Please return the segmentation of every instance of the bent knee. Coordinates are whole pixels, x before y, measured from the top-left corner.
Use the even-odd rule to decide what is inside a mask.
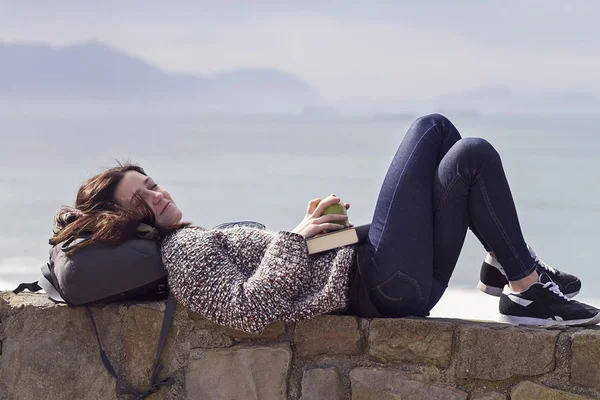
[[[458,150],[460,154],[470,159],[477,159],[483,161],[500,161],[500,155],[491,143],[482,138],[474,137],[470,137],[468,138],[464,138],[457,142],[455,146],[458,146]]]
[[[449,119],[443,115],[438,113],[434,113],[426,115],[420,117],[415,120],[414,124],[419,124],[424,123],[430,126],[437,126],[442,127],[450,123]]]

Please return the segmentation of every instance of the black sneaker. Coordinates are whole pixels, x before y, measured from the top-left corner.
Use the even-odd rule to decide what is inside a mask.
[[[600,323],[600,310],[592,306],[568,298],[560,292],[558,285],[551,280],[547,274],[543,272],[540,276],[540,283],[535,283],[525,291],[520,293],[505,292],[501,294],[499,306],[500,314],[499,321],[512,324],[535,325],[594,325]]]
[[[488,253],[482,265],[480,272],[480,280],[477,286],[479,290],[490,295],[499,297],[502,293],[504,286],[508,284],[508,280],[504,274],[504,270],[497,260]],[[538,258],[534,251],[530,247],[530,251],[534,259],[537,269],[538,274],[546,273],[552,281],[556,283],[563,294],[569,298],[572,298],[580,293],[581,285],[581,281],[575,276],[558,270],[546,264]]]

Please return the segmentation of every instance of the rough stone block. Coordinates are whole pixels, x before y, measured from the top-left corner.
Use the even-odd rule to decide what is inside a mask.
[[[489,392],[487,393],[482,393],[473,395],[471,399],[474,400],[506,400],[506,395],[500,393],[494,392]]]
[[[533,376],[542,374],[552,371],[555,366],[555,347],[559,333],[559,331],[518,327],[506,327],[495,328],[473,325],[460,327],[457,356],[456,377],[463,378],[483,379],[495,381],[503,380],[516,376]]]
[[[571,382],[584,386],[592,387],[600,390],[600,331],[585,330],[575,333],[572,337],[572,344],[571,348],[572,352],[571,377]]]
[[[263,331],[257,334],[253,334],[249,333],[228,328],[223,328],[223,332],[236,340],[249,339],[276,339],[285,333],[285,324],[282,322],[273,322],[267,325]]]
[[[2,352],[3,390],[8,399],[30,400],[37,399],[115,399],[116,385],[114,378],[105,370],[100,358],[97,343],[84,308],[72,309],[64,305],[56,305],[43,294],[22,294],[16,295],[2,293],[0,304],[5,337]],[[121,348],[120,349],[121,325],[116,306],[93,310],[100,336],[103,340],[103,347],[115,368],[119,368]]]
[[[166,303],[162,302],[142,302],[134,304],[126,303],[120,305],[120,313],[122,317],[124,329],[123,336],[123,379],[129,385],[143,391],[150,388],[150,377],[156,354],[157,347],[165,311]],[[160,363],[163,368],[158,376],[159,380],[169,377],[175,378],[174,384],[160,389],[158,393],[149,398],[178,398],[184,390],[183,369],[187,364],[189,355],[190,335],[192,321],[188,318],[183,305],[177,304],[175,314],[162,353]]]
[[[186,400],[239,399],[284,400],[287,396],[287,378],[291,360],[291,351],[288,344],[277,344],[279,345],[257,347],[247,346],[236,346],[225,349],[217,349],[195,350],[193,359],[189,363],[185,379],[187,395]]]
[[[592,400],[592,398],[549,388],[545,386],[533,383],[534,382],[525,381],[516,385],[511,392],[511,399],[514,400]]]
[[[382,362],[393,361],[403,361],[427,363],[442,367],[446,367],[450,364],[452,349],[453,336],[455,324],[453,323],[431,320],[405,318],[401,319],[375,319],[371,322],[368,339],[369,347],[368,355]]]
[[[2,356],[2,341],[6,339],[6,337],[4,334],[4,330],[2,322],[3,318],[7,318],[2,314],[2,306],[4,301],[0,293],[0,400],[6,400],[8,391],[5,380],[5,374],[3,368],[4,363],[3,362],[4,358]]]
[[[356,355],[359,351],[358,343],[360,338],[360,335],[356,318],[343,316],[321,316],[310,319],[299,321],[296,326],[294,334],[294,341],[296,345],[297,353],[300,357],[310,357],[324,355]]]
[[[350,372],[350,376],[353,400],[420,400],[425,399],[448,400],[466,400],[468,394],[457,389],[434,384],[421,375],[409,374],[400,371],[388,369],[368,368],[355,368]]]
[[[343,388],[340,376],[336,368],[328,368],[324,369],[318,368],[304,371],[302,381],[302,395],[300,400],[321,400],[325,399],[330,400],[343,400]]]
[[[238,341],[244,339],[276,339],[285,333],[285,324],[282,322],[274,322],[266,326],[262,332],[257,334],[253,334],[233,329],[219,325],[207,319],[196,313],[188,311],[188,316],[193,323],[195,330],[208,330],[223,335],[225,335]],[[209,343],[209,347],[221,347],[219,346],[215,346]]]
[[[155,356],[162,323],[163,312],[150,308],[141,307],[136,305],[124,309],[124,344],[123,349],[125,376],[128,383],[140,390],[149,386],[149,378],[152,371]]]
[[[189,341],[190,348],[216,348],[229,347],[233,344],[233,340],[228,336],[222,333],[217,330],[205,329],[197,329],[191,332],[188,339]]]

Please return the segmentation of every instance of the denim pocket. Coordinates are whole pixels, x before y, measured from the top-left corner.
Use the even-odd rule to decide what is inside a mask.
[[[420,286],[416,280],[401,271],[398,271],[385,281],[373,289],[370,294],[371,300],[378,310],[388,316],[403,316],[418,313],[422,307],[424,298]]]

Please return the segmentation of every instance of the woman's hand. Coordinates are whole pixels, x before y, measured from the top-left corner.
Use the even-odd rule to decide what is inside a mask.
[[[347,227],[352,227],[355,225],[352,222],[348,220],[347,225]],[[348,203],[344,203],[344,206],[347,211],[350,208],[350,204]]]
[[[333,214],[322,215],[323,211],[328,207],[332,205],[340,202],[340,198],[336,197],[334,194],[322,200],[318,198],[312,200],[308,203],[306,215],[302,221],[292,232],[299,234],[306,239],[314,236],[320,233],[324,230],[338,230],[346,227],[334,221],[338,221],[346,223],[348,219],[347,215]],[[347,210],[350,206],[348,203],[344,204],[344,205]]]

